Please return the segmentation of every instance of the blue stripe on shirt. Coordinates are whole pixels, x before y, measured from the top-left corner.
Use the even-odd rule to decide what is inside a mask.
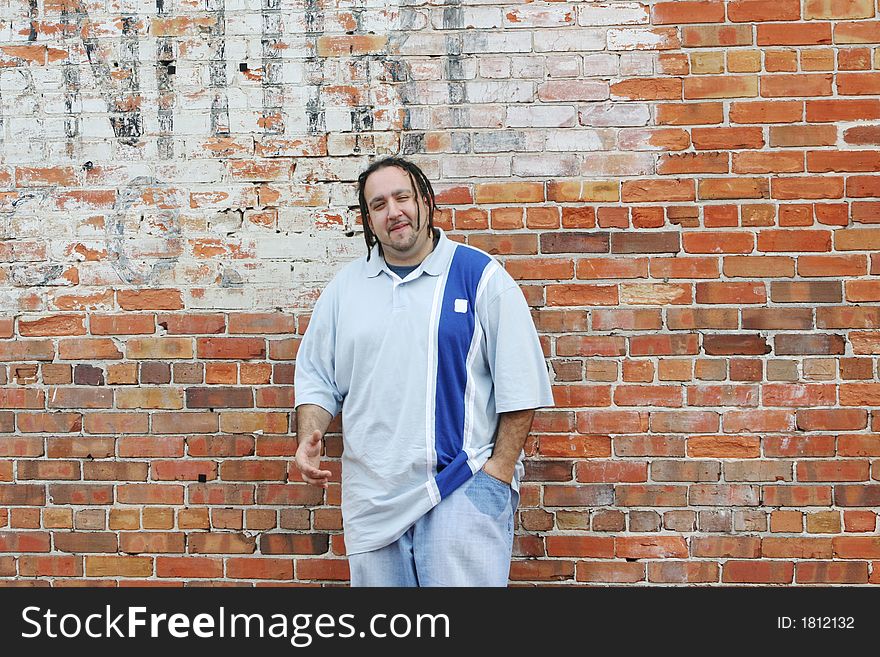
[[[467,358],[474,332],[476,318],[475,309],[477,287],[490,258],[485,254],[476,250],[459,246],[455,250],[448,274],[442,302],[438,329],[436,394],[435,401],[435,448],[437,456],[437,474],[436,481],[441,497],[445,497],[454,490],[472,474],[467,463],[467,456],[463,451],[465,412],[465,394],[467,382]]]

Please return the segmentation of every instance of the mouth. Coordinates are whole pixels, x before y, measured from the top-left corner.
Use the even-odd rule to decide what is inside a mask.
[[[389,233],[394,233],[399,232],[410,225],[409,224],[408,222],[400,222],[392,227],[389,231]]]

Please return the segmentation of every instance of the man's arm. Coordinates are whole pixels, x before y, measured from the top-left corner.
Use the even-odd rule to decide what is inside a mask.
[[[508,484],[512,482],[514,476],[516,464],[529,434],[534,416],[534,409],[517,410],[500,414],[499,423],[492,455],[483,468],[487,474]]]
[[[333,417],[330,413],[320,406],[312,404],[304,404],[297,407],[296,416],[298,446],[295,457],[295,463],[307,483],[327,488],[331,471],[319,469],[322,446],[322,439]]]

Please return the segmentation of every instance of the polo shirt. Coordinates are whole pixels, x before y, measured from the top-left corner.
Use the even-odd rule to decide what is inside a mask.
[[[417,520],[477,472],[491,455],[500,413],[554,405],[547,366],[527,304],[519,287],[498,262],[481,250],[452,241],[439,228],[439,241],[424,261],[403,279],[390,270],[375,245],[369,259],[362,257],[346,265],[326,287],[315,306],[296,357],[295,382],[296,405],[316,404],[334,416],[342,412],[343,440],[342,471],[342,511],[347,553],[352,554],[378,549],[395,541]],[[512,486],[517,490],[524,470],[520,453]]]

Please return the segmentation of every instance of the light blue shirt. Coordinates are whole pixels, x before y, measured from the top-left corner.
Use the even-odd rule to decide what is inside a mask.
[[[527,304],[517,284],[493,258],[479,249],[456,243],[441,233],[433,252],[403,280],[391,271],[375,246],[369,261],[363,256],[344,267],[324,290],[314,309],[296,358],[295,381],[296,405],[316,404],[335,416],[342,410],[343,437],[342,474],[342,511],[347,553],[351,554],[378,549],[395,541],[417,520],[481,468],[491,454],[500,413],[554,405],[547,367]],[[523,472],[521,453],[512,486],[517,489]]]

